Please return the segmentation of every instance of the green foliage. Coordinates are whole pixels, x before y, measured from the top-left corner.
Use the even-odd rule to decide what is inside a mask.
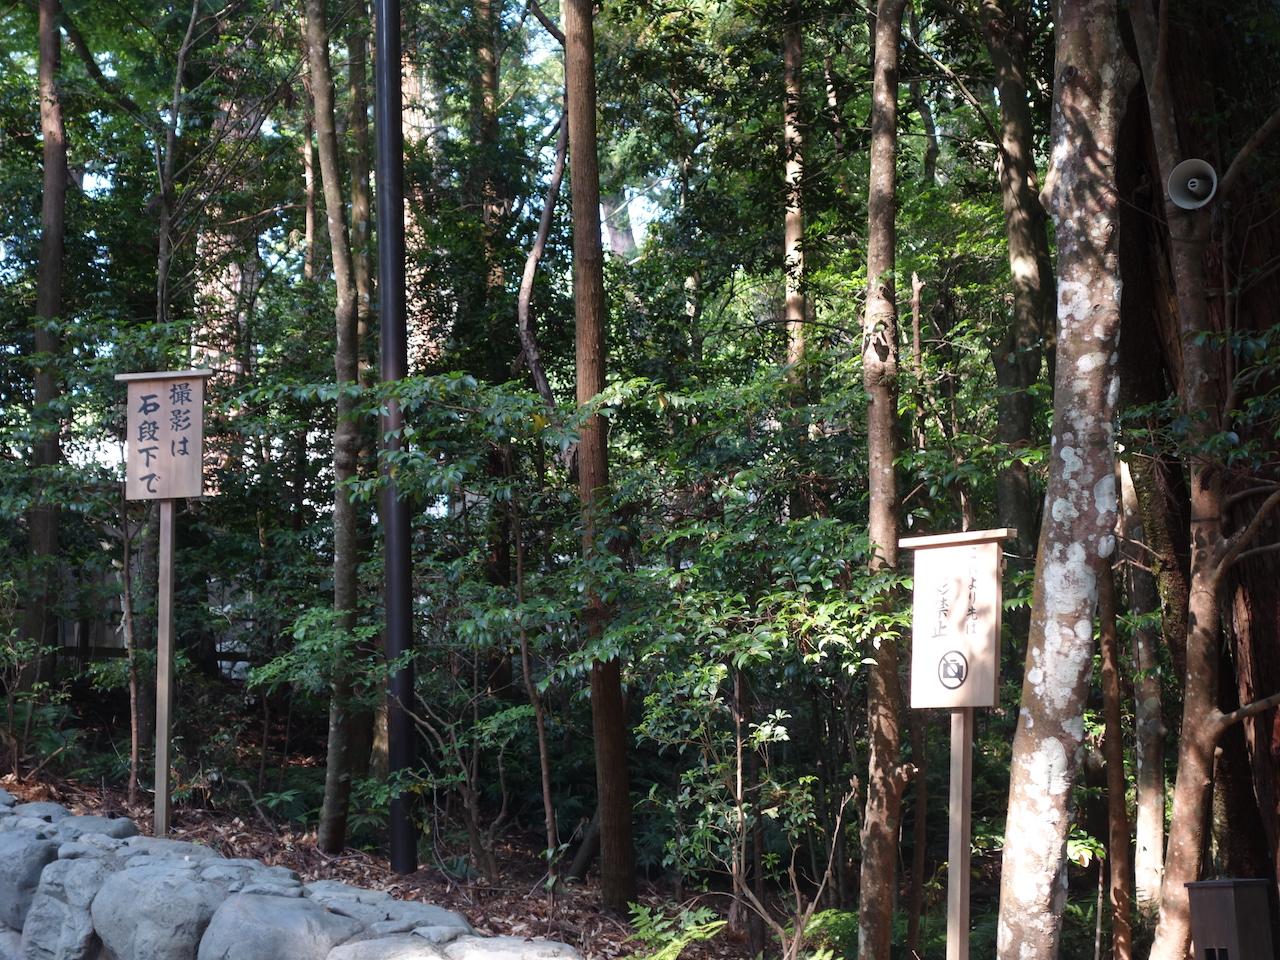
[[[704,906],[690,910],[682,908],[677,916],[671,917],[660,911],[633,902],[630,906],[631,921],[634,931],[630,939],[637,940],[654,951],[637,956],[649,960],[678,960],[685,947],[691,944],[711,939],[726,925],[727,921],[716,918],[715,912]]]

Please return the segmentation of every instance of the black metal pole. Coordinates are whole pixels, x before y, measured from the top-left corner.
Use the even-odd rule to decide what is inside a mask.
[[[381,378],[385,382],[403,379],[407,374],[404,211],[404,155],[401,77],[400,0],[374,0],[375,52],[376,222],[381,362]],[[413,636],[411,546],[411,517],[408,504],[399,498],[395,479],[389,479],[379,507],[385,542],[386,655],[392,662],[411,649]],[[387,708],[389,767],[392,778],[415,766],[414,732],[405,708],[412,704],[414,680],[412,665],[397,670],[389,679]],[[393,798],[389,814],[391,867],[396,873],[407,874],[417,870],[417,837],[407,797],[403,793]],[[397,402],[390,402],[381,421],[382,470],[386,471],[388,457],[400,449],[403,414]]]

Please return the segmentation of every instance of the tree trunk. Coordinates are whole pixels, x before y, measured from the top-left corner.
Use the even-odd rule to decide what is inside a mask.
[[[1218,706],[1219,619],[1225,574],[1257,529],[1252,524],[1228,538],[1224,532],[1223,470],[1194,456],[1188,463],[1191,511],[1190,532],[1191,553],[1182,724],[1157,929],[1150,960],[1180,960],[1188,954],[1190,939],[1189,903],[1185,884],[1200,879],[1214,768],[1214,751],[1228,726],[1245,715],[1238,711],[1225,716]],[[1224,429],[1224,403],[1220,359],[1202,333],[1211,329],[1205,283],[1205,254],[1213,226],[1208,209],[1183,210],[1166,196],[1162,211],[1168,231],[1169,271],[1175,291],[1181,365],[1182,408],[1191,424],[1187,441],[1197,450]],[[1134,3],[1130,9],[1134,35],[1142,64],[1160,185],[1166,183],[1174,165],[1183,156],[1177,123],[1179,106],[1169,71],[1168,43],[1171,23],[1157,20],[1148,3]],[[1240,156],[1222,178],[1220,191],[1224,199],[1231,199],[1230,183],[1239,169]],[[1274,505],[1275,499],[1270,497],[1254,519],[1259,522]],[[1244,709],[1256,713],[1258,703]]]
[[[997,403],[996,442],[1013,451],[1029,448],[1032,441],[1035,401],[1029,390],[1039,380],[1044,346],[1053,342],[1055,288],[1046,227],[1046,213],[1038,195],[1037,176],[1033,155],[1034,131],[1028,98],[1026,72],[1031,43],[1024,4],[1018,0],[981,0],[980,29],[995,72],[999,94],[1001,143],[998,164],[1012,282],[1013,308],[1011,322],[993,353],[997,382],[1001,390]],[[1001,524],[1018,530],[1017,555],[1026,567],[1031,563],[1036,536],[1037,511],[1027,464],[1016,461],[1000,469],[997,479],[997,495]]]
[[[803,134],[799,115],[802,93],[803,38],[800,26],[798,0],[787,0],[788,19],[783,38],[785,85],[784,124],[784,142],[786,205],[784,220],[785,307],[787,334],[787,365],[798,390],[803,391],[805,380],[804,366],[806,349],[804,276],[802,183],[803,167]]]
[[[899,351],[894,273],[896,248],[896,176],[898,56],[905,0],[879,0],[875,30],[867,263],[868,289],[863,332],[863,379],[868,398],[867,418],[870,498],[869,532],[873,551],[872,570],[895,570],[898,565],[898,497],[895,459],[899,444],[897,414]],[[877,639],[868,676],[869,771],[862,834],[858,960],[887,960],[891,943],[899,812],[904,782],[899,764],[900,756],[898,653],[896,641],[887,634]]]
[[[40,648],[57,646],[57,621],[49,606],[58,582],[59,505],[46,489],[49,476],[60,460],[60,423],[53,406],[60,395],[58,363],[61,342],[56,327],[61,315],[67,175],[67,147],[58,79],[61,45],[60,23],[61,0],[40,0],[38,79],[40,116],[43,145],[43,177],[40,254],[34,329],[34,416],[38,437],[30,464],[35,487],[27,514],[30,559],[23,636],[34,639]],[[24,672],[23,684],[53,679],[54,655],[37,651],[33,668]]]
[[[306,31],[313,92],[318,155],[336,290],[335,322],[336,328],[335,372],[339,386],[353,387],[358,378],[358,301],[346,222],[335,114],[334,84],[330,65],[326,0],[306,0]],[[340,393],[334,436],[334,608],[339,629],[353,631],[357,621],[359,556],[356,508],[344,483],[356,476],[360,441],[358,423],[353,414],[355,400],[346,389]],[[353,715],[353,678],[337,663],[332,677],[325,787],[318,838],[321,851],[335,854],[344,849],[353,760],[349,753]]]
[[[1102,752],[1106,767],[1106,789],[1108,818],[1107,861],[1112,912],[1112,960],[1132,960],[1132,943],[1130,915],[1131,889],[1130,824],[1127,811],[1127,783],[1124,758],[1122,698],[1120,680],[1117,626],[1117,599],[1113,572],[1108,572],[1099,578],[1099,637],[1105,732]]]
[[[1118,385],[1116,372],[1120,286],[1116,261],[1119,206],[1114,184],[1114,149],[1130,82],[1112,0],[1056,3],[1057,51],[1050,172],[1042,197],[1055,222],[1058,240],[1058,335],[1051,454],[1045,516],[1040,536],[1021,710],[1014,741],[997,938],[999,960],[1051,960],[1056,957],[1065,897],[1065,845],[1071,817],[1071,789],[1078,771],[1084,734],[1083,717],[1094,653],[1093,628],[1099,577],[1109,576],[1115,544],[1116,500],[1113,425]]]
[[[603,253],[599,215],[600,196],[596,120],[596,91],[593,14],[591,0],[565,0],[563,22],[574,238],[573,263],[576,336],[577,400],[580,406],[589,403],[605,386],[606,357]],[[627,732],[621,684],[621,664],[617,658],[592,663],[590,680],[600,824],[602,899],[621,911],[636,897],[631,805],[627,759]],[[604,545],[598,542],[599,510],[607,499],[608,469],[606,426],[598,412],[583,424],[578,452],[579,481],[584,533],[584,554],[588,560]],[[607,611],[597,588],[589,588],[586,630],[589,641],[599,637]]]
[[[1165,796],[1164,757],[1164,728],[1159,672],[1158,639],[1150,629],[1140,625],[1133,631],[1132,654],[1134,697],[1135,819],[1134,880],[1135,900],[1140,911],[1149,912],[1157,907],[1163,865]],[[1139,624],[1145,616],[1158,613],[1159,607],[1145,549],[1144,531],[1130,468],[1127,463],[1121,463],[1121,524],[1129,612]]]

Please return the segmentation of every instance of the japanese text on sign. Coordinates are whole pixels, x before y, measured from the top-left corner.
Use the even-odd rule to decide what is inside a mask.
[[[199,496],[202,492],[203,438],[202,434],[204,378],[209,371],[185,371],[172,374],[124,375],[116,378],[128,380],[126,490],[126,499],[164,499]]]
[[[1001,549],[999,541],[991,540],[931,546],[915,550],[911,699],[912,707],[992,706],[997,702],[999,678],[1000,586]]]

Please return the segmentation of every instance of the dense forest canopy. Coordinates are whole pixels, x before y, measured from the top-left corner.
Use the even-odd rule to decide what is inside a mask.
[[[315,826],[320,849],[385,848],[388,799],[410,797],[422,865],[498,884],[506,837],[531,830],[543,845],[548,889],[599,875],[601,899],[625,914],[641,877],[669,888],[671,925],[634,915],[652,950],[727,928],[744,956],[897,958],[945,956],[947,714],[907,707],[912,566],[897,537],[1006,527],[1001,705],[978,711],[973,766],[973,953],[1011,958],[1187,956],[1187,882],[1214,876],[1277,878],[1280,859],[1280,650],[1275,182],[1280,12],[1274,4],[1007,0],[687,0],[405,2],[401,27],[409,376],[379,376],[374,18],[367,0],[21,1],[0,12],[0,660],[2,763],[19,777],[51,774],[125,785],[135,803],[154,780],[158,504],[123,498],[124,373],[207,368],[205,496],[177,503],[177,702],[172,773],[177,803],[264,804],[282,818]],[[399,662],[385,657],[381,493],[390,475],[412,514],[413,650]],[[411,663],[414,764],[388,779],[385,677]],[[1165,186],[1189,157],[1211,165],[1212,198],[1181,206]],[[380,455],[379,416],[393,403],[406,415],[395,453]]]

